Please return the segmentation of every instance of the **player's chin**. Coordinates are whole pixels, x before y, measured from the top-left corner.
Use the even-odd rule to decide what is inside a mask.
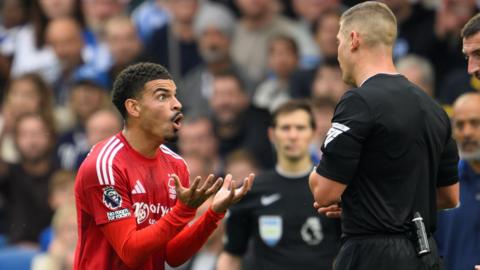
[[[169,135],[165,136],[165,141],[173,143],[173,142],[177,142],[178,138],[177,130],[175,130],[171,133],[173,134],[167,134]]]

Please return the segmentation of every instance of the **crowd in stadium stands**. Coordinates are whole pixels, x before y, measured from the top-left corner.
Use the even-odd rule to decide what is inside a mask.
[[[232,173],[235,179],[242,179],[251,172],[260,172],[274,167],[276,154],[267,134],[271,112],[290,99],[307,99],[311,102],[317,127],[310,149],[312,159],[316,164],[322,157],[320,147],[328,129],[335,105],[350,87],[343,82],[337,58],[337,36],[340,16],[345,9],[362,1],[351,0],[2,0],[0,6],[0,262],[4,259],[2,252],[13,249],[34,250],[31,269],[71,269],[76,239],[76,217],[72,191],[75,173],[93,145],[120,131],[123,123],[111,103],[109,94],[116,75],[130,64],[147,61],[164,65],[171,73],[178,87],[178,96],[186,116],[177,143],[170,145],[186,159],[192,176],[200,175]],[[382,0],[394,13],[398,22],[398,38],[394,47],[394,59],[399,72],[418,85],[449,112],[456,99],[464,93],[480,91],[480,80],[467,74],[467,64],[462,52],[461,28],[480,10],[480,4],[474,0]],[[177,269],[206,270],[215,269],[215,261],[223,250],[221,226],[201,251],[189,263]],[[469,254],[477,254],[475,264],[480,265],[480,184],[477,172],[472,210],[477,211],[459,215],[472,231],[461,233],[476,240],[469,247]],[[450,223],[456,230],[439,227],[449,236],[440,236],[445,256],[461,256],[466,253],[454,252],[447,242],[464,228]],[[474,269],[449,263],[447,270]],[[480,99],[475,99],[475,106],[480,109]],[[461,258],[448,259],[445,260],[461,262]],[[480,135],[473,139],[480,145]]]

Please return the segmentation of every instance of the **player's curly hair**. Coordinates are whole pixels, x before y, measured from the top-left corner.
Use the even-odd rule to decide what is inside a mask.
[[[127,112],[125,106],[125,101],[130,98],[139,98],[143,90],[146,83],[153,80],[162,79],[172,80],[172,77],[165,67],[161,65],[152,63],[139,63],[130,66],[123,70],[116,78],[113,86],[112,95],[112,102],[126,121],[127,117]]]

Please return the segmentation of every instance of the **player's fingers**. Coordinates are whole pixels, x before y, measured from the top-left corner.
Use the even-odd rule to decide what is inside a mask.
[[[175,186],[175,190],[176,188],[177,193],[181,193],[184,189],[183,185],[181,183],[177,175],[173,174],[172,173],[171,178],[173,178]]]
[[[206,192],[207,195],[209,196],[218,192],[218,190],[222,187],[223,179],[224,178],[219,177],[215,182]]]
[[[214,179],[214,175],[212,174],[210,174],[206,179],[201,186],[199,190],[199,192],[203,193],[208,189],[209,189],[214,182],[213,183]]]
[[[224,182],[222,188],[228,189],[230,187],[232,180],[232,176],[231,174],[227,174],[225,177]]]
[[[190,190],[195,191],[196,191],[201,180],[201,178],[202,177],[199,176],[195,177],[195,178],[190,187]]]
[[[250,191],[253,185],[254,179],[255,179],[255,175],[254,173],[250,173],[246,181],[248,187],[247,191]],[[244,183],[245,185],[245,182]]]
[[[316,201],[315,203],[314,201],[313,206],[315,209],[319,209],[320,207],[320,206]]]
[[[231,179],[229,187],[229,191],[228,200],[233,201],[235,197],[235,182],[236,181],[232,180]]]
[[[341,211],[329,211],[331,212],[326,212],[326,214],[325,215],[329,218],[340,218],[341,216]]]

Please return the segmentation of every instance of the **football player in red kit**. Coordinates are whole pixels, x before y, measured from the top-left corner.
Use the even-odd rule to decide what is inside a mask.
[[[210,175],[205,180],[197,176],[190,186],[187,166],[181,157],[162,144],[175,139],[182,118],[180,102],[176,98],[176,86],[167,70],[160,65],[148,63],[140,63],[127,68],[117,77],[113,88],[112,99],[125,121],[125,126],[122,132],[94,146],[80,168],[76,179],[75,188],[79,237],[74,266],[75,270],[92,269],[138,269],[153,270],[164,269],[165,262],[172,266],[177,266],[183,263],[196,253],[214,230],[229,206],[240,200],[248,191],[253,183],[254,175],[250,175],[245,179],[241,188],[235,188],[231,175],[227,175],[224,180]],[[197,208],[210,196],[214,196],[210,209],[195,223],[188,225],[194,217]]]

